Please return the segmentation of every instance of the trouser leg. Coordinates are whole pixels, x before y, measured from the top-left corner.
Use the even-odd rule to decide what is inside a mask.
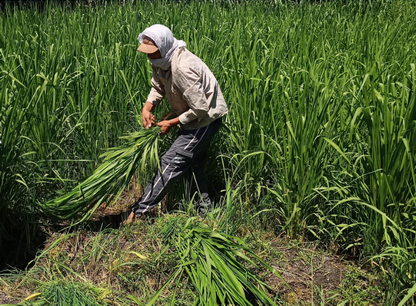
[[[161,166],[145,190],[141,198],[134,204],[132,211],[136,214],[143,214],[152,208],[160,202],[169,190],[169,189],[180,176],[191,167],[194,162],[198,160],[207,149],[212,138],[219,129],[221,125],[221,117],[206,127],[195,130],[183,130],[166,154],[161,159]]]
[[[208,212],[211,212],[211,201],[209,197],[208,191],[208,187],[204,171],[206,162],[207,150],[205,150],[198,159],[192,166],[191,181],[191,194],[195,197],[194,200],[196,200],[198,209],[199,209],[200,213],[205,214]]]

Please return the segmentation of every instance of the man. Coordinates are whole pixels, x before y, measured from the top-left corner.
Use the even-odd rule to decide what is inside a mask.
[[[200,197],[198,203],[199,209],[202,214],[210,211],[211,203],[203,173],[207,150],[212,137],[217,133],[222,123],[222,118],[228,111],[225,101],[217,81],[213,74],[202,60],[187,50],[185,42],[176,40],[171,31],[165,26],[157,24],[144,30],[138,37],[140,44],[137,50],[144,53],[148,56],[153,72],[151,83],[152,87],[150,93],[142,111],[142,119],[144,127],[148,128],[155,124],[155,119],[151,112],[158,106],[165,95],[177,117],[157,123],[161,128],[161,134],[167,134],[172,127],[179,124],[181,128],[179,135],[171,147],[161,159],[161,166],[145,190],[142,196],[134,205],[126,223],[132,222],[136,215],[142,215],[159,203],[167,193],[170,187],[179,176],[192,167]]]

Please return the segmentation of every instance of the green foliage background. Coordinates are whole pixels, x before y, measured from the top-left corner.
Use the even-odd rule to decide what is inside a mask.
[[[230,230],[243,222],[266,223],[278,232],[285,231],[290,238],[307,237],[338,245],[344,250],[356,250],[378,262],[393,278],[399,289],[414,285],[416,230],[415,195],[416,107],[415,103],[416,69],[416,7],[413,1],[358,1],[318,3],[285,3],[271,1],[209,2],[143,1],[131,3],[127,1],[122,4],[108,2],[95,6],[49,5],[42,12],[33,8],[6,8],[0,14],[0,242],[24,222],[28,234],[38,219],[38,204],[54,198],[56,189],[69,189],[93,172],[104,149],[119,145],[118,137],[140,128],[139,117],[150,88],[151,70],[145,56],[137,52],[137,35],[146,27],[158,22],[170,27],[176,37],[186,41],[188,49],[203,59],[217,77],[230,110],[221,133],[214,142],[211,154],[211,174],[223,181],[225,207]],[[165,102],[157,114],[159,118],[168,109]]]

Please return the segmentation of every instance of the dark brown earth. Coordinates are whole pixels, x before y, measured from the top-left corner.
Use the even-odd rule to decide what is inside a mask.
[[[0,305],[3,304],[17,304],[19,301],[15,299],[9,297],[4,293],[1,291],[0,292]]]
[[[136,178],[133,178],[130,184],[129,188],[124,191],[116,202],[111,204],[103,203],[91,217],[90,222],[99,226],[116,228],[120,226],[124,220],[126,220],[131,211],[134,204],[139,198],[143,192],[143,188],[138,183]],[[165,198],[162,202],[162,207],[161,211],[166,212]],[[155,211],[158,211],[158,207],[154,207],[153,211],[149,212],[149,215],[155,215]]]
[[[312,294],[318,289],[323,295],[327,295],[332,291],[338,289],[348,270],[348,265],[354,264],[351,262],[341,261],[339,257],[329,255],[313,248],[308,248],[306,245],[288,248],[287,246],[278,246],[282,243],[276,240],[271,242],[272,247],[277,251],[282,253],[282,259],[271,264],[281,275],[284,280],[289,284],[293,291],[288,288],[280,278],[271,273],[267,279],[267,283],[271,286],[273,290],[277,291],[284,295],[289,303],[300,303],[311,304],[313,299]]]

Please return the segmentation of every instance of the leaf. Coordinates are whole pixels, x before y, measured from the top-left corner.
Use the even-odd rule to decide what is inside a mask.
[[[127,252],[135,255],[140,258],[144,260],[148,258],[147,257],[137,252],[133,251],[131,251]]]
[[[402,306],[405,305],[405,304],[411,297],[415,295],[416,291],[416,283],[415,283],[412,288],[410,288],[406,296],[402,299],[398,305],[398,306]]]
[[[31,295],[24,299],[26,301],[33,299],[41,295],[41,293],[35,293]]]
[[[350,161],[347,157],[342,151],[337,144],[336,144],[331,140],[325,137],[324,136],[325,141],[326,141],[339,152],[344,159],[349,163],[350,163]]]

